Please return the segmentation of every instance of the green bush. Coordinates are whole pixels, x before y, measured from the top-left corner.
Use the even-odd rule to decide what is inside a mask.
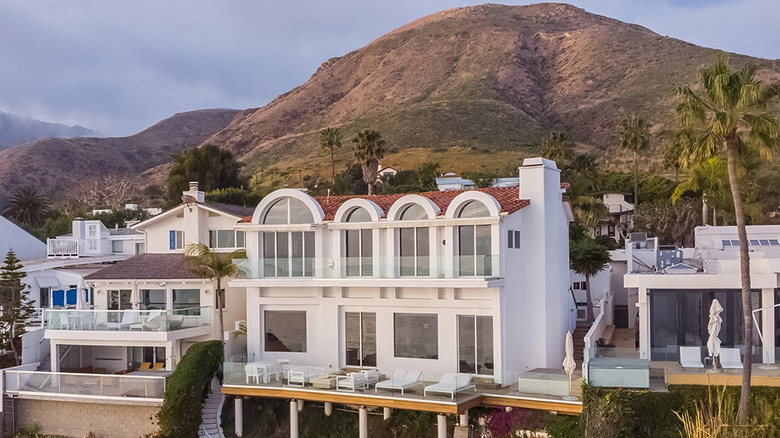
[[[156,416],[158,423],[159,429],[154,436],[160,438],[174,438],[197,437],[199,427],[202,421],[202,404],[208,393],[210,383],[223,359],[223,346],[220,340],[213,340],[196,344],[190,347],[173,373],[166,379],[166,391],[163,404]]]

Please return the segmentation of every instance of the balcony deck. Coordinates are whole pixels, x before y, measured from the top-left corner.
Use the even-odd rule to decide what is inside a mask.
[[[707,367],[703,370],[686,370],[677,362],[659,361],[655,361],[651,363],[651,369],[656,369],[662,371],[666,385],[705,385],[728,386],[740,386],[742,382],[742,373],[741,369],[728,370],[719,369],[715,373],[711,367]],[[751,386],[759,386],[780,387],[780,367],[775,370],[761,369],[766,364],[753,364],[752,369],[751,382]]]
[[[446,395],[423,395],[424,386],[437,383],[433,381],[422,381],[401,393],[397,391],[370,388],[353,392],[336,390],[335,388],[316,388],[309,385],[304,387],[290,386],[282,378],[265,383],[247,382],[243,367],[231,366],[236,364],[225,364],[225,372],[222,393],[232,395],[301,400],[342,404],[360,405],[451,414],[462,414],[472,407],[483,406],[518,407],[553,411],[564,414],[579,415],[582,410],[582,402],[579,397],[582,378],[578,375],[572,380],[571,389],[575,400],[565,400],[560,396],[519,392],[517,383],[507,387],[501,387],[494,384],[477,383],[475,391],[469,390],[456,393],[453,399]]]

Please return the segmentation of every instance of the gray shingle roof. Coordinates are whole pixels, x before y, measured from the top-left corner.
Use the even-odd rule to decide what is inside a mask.
[[[85,277],[88,280],[145,279],[193,279],[202,278],[197,275],[192,273],[185,257],[183,254],[142,254],[117,263],[109,267],[100,270]]]
[[[236,205],[219,203],[209,202],[203,203],[203,205],[241,218],[253,215],[256,206],[248,207]]]

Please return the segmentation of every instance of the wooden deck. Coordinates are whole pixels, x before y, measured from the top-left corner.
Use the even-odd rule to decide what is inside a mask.
[[[663,369],[665,381],[667,385],[697,385],[740,386],[742,382],[742,372],[738,369],[724,371],[720,369],[714,372],[712,368],[706,368],[703,370],[685,370],[678,362],[669,362],[653,361],[650,366],[654,369]],[[759,368],[764,364],[753,364],[752,368],[751,383],[752,386],[761,386],[780,387],[780,369],[776,370],[767,370]]]

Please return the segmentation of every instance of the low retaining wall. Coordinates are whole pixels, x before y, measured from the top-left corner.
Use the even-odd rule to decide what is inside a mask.
[[[16,398],[16,430],[37,423],[41,426],[41,433],[60,435],[72,437],[83,437],[92,432],[99,438],[136,438],[144,436],[157,430],[155,422],[155,415],[159,410],[159,406],[92,403],[69,401],[40,400]]]

